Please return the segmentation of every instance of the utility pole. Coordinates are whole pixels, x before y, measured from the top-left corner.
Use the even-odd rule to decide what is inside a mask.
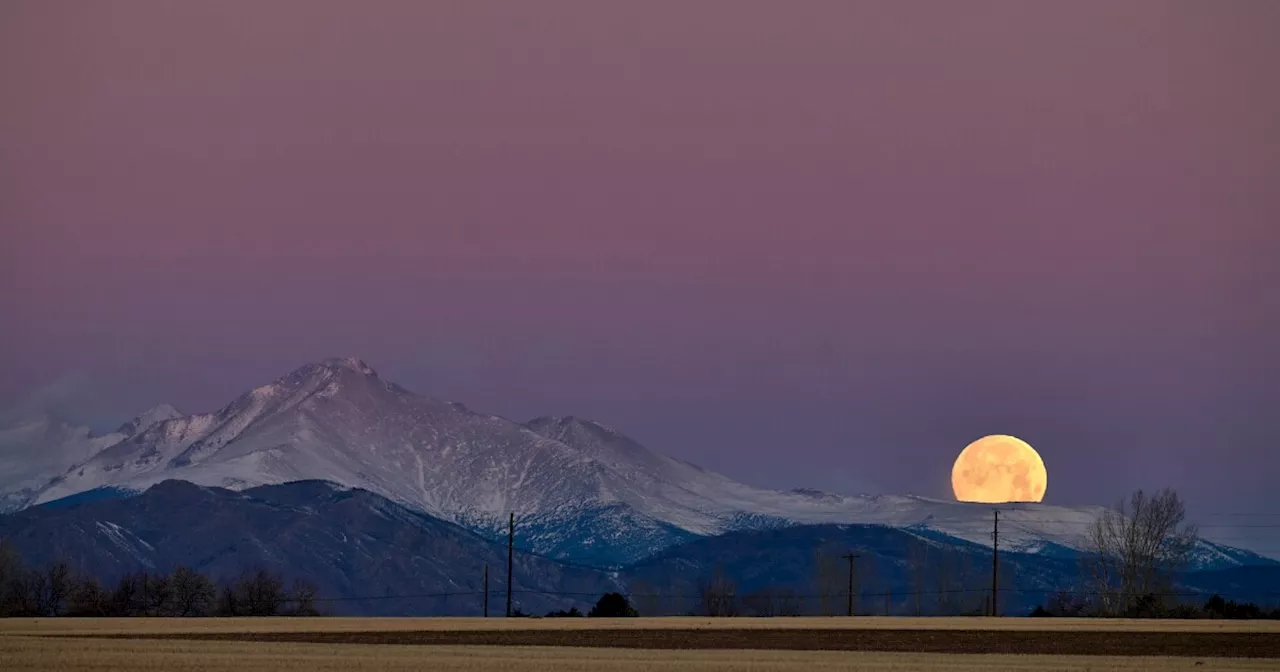
[[[847,613],[850,617],[854,615],[853,602],[854,572],[854,562],[859,556],[851,552],[841,557],[848,560],[849,565],[848,580]]]
[[[487,619],[489,608],[489,566],[487,562],[484,567],[483,584],[483,592],[484,596],[483,609],[483,616]]]
[[[511,512],[509,522],[509,537],[508,552],[507,575],[506,612],[506,617],[510,618],[512,611],[512,585],[513,563],[514,531],[514,513]]]
[[[999,511],[997,508],[994,512],[993,543],[992,587],[991,592],[991,616],[998,616],[999,611],[998,606],[998,533]]]

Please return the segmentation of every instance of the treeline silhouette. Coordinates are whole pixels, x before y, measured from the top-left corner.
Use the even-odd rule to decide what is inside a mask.
[[[12,546],[0,540],[0,617],[194,617],[217,616],[317,616],[318,592],[314,584],[304,580],[294,581],[287,589],[282,575],[262,569],[242,571],[238,576],[220,581],[181,565],[168,573],[146,571],[126,573],[113,585],[104,586],[96,576],[74,572],[68,562],[56,561],[42,567],[29,567],[23,564]]]
[[[1261,619],[1280,620],[1280,608],[1267,609],[1251,602],[1236,602],[1214,594],[1202,604],[1182,602],[1170,604],[1163,595],[1151,593],[1138,596],[1127,610],[1114,615],[1127,618],[1217,619],[1256,620]],[[1052,596],[1044,605],[1038,606],[1029,614],[1033,617],[1094,617],[1111,615],[1101,611],[1097,603],[1078,593],[1062,591]]]

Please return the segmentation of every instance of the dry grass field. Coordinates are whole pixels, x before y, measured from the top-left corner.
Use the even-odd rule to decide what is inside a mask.
[[[1007,670],[1280,670],[1280,626],[1267,622],[1038,620],[1026,619],[703,619],[689,618],[606,620],[584,619],[334,619],[0,619],[0,669],[41,671],[172,670],[180,672],[299,670],[432,670],[470,672],[511,670],[532,671],[662,670],[698,672],[864,670],[997,672]]]
[[[180,618],[76,619],[72,618],[0,619],[0,635],[219,633],[464,631],[607,630],[622,627],[633,630],[680,630],[703,629],[758,630],[903,630],[908,629],[937,630],[1117,632],[1268,633],[1280,636],[1280,621],[1105,619],[1047,619],[963,617],[954,618],[868,617],[729,618],[668,617],[624,619],[386,618],[335,618]]]

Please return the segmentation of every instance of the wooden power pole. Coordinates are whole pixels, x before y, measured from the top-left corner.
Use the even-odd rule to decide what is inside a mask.
[[[999,612],[998,603],[998,532],[999,510],[994,510],[993,545],[992,584],[991,593],[991,616],[998,616]]]
[[[854,562],[859,556],[851,552],[841,557],[849,562],[848,580],[847,609],[847,616],[854,616],[853,600],[854,576]]]
[[[483,616],[487,619],[489,608],[489,566],[487,562],[484,567],[483,584]]]
[[[514,531],[514,513],[511,512],[509,522],[509,537],[508,552],[507,575],[506,612],[506,617],[510,618],[512,611],[512,585],[513,563]]]

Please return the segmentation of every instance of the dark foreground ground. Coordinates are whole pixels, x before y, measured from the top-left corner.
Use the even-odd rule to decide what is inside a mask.
[[[1280,658],[1280,635],[1264,632],[1144,632],[996,630],[848,629],[660,629],[425,630],[349,632],[229,632],[98,634],[94,638],[128,639],[349,644],[595,647],[599,648],[789,650],[939,653],[1205,657],[1228,658]]]

